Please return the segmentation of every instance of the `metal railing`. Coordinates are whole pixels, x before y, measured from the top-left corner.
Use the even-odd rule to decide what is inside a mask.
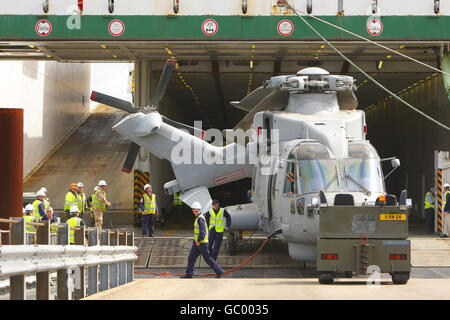
[[[71,227],[67,224],[51,224],[47,221],[39,222],[26,222],[24,218],[13,218],[9,219],[0,219],[0,223],[10,223],[10,231],[2,231],[2,233],[9,232],[9,245],[0,245],[0,277],[10,277],[10,300],[26,300],[26,275],[36,274],[36,300],[49,300],[51,296],[50,273],[58,273],[56,282],[57,288],[56,299],[61,300],[78,299],[134,281],[134,262],[137,258],[136,253],[137,249],[134,245],[134,233],[111,230],[101,230],[97,228],[74,227],[74,245],[69,245]],[[53,233],[56,238],[56,243],[52,244],[50,227],[58,229]],[[26,231],[26,225],[32,225],[36,227],[35,234]],[[31,234],[34,238],[31,244],[27,237]]]

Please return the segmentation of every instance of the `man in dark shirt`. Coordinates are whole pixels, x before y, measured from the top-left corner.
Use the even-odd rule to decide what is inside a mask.
[[[180,278],[193,278],[194,270],[197,257],[201,254],[206,262],[215,272],[218,279],[224,272],[223,270],[210,255],[208,248],[208,234],[207,225],[205,217],[201,213],[201,204],[195,201],[192,205],[192,211],[196,218],[194,222],[194,240],[188,258],[188,263],[185,275]]]

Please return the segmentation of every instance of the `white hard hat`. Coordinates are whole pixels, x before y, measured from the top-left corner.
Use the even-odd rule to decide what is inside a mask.
[[[107,186],[107,184],[105,180],[101,180],[98,182],[98,186]]]
[[[70,213],[74,213],[79,212],[79,210],[77,206],[72,206],[70,209]]]
[[[31,204],[27,204],[25,207],[25,211],[33,211],[34,209],[33,205]]]
[[[44,192],[48,192],[47,191],[46,187],[42,187],[40,190]]]
[[[97,186],[95,186],[94,189],[94,191],[97,191],[99,187]]]
[[[144,187],[144,191],[148,188],[152,186],[150,184],[146,184]]]
[[[442,186],[445,188],[450,188],[450,184],[446,183]]]
[[[25,208],[23,208],[23,213],[26,213]]]
[[[77,187],[84,187],[83,183],[79,182],[77,185]]]
[[[201,204],[198,202],[194,202],[191,207],[192,209],[201,210],[202,208]]]
[[[41,196],[45,196],[45,195],[44,191],[40,190],[39,190],[36,194],[37,197]]]

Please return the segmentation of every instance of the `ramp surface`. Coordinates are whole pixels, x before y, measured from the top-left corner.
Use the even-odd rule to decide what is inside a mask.
[[[92,193],[99,180],[106,180],[108,187],[106,191],[108,200],[112,202],[111,210],[133,210],[133,175],[121,172],[122,165],[128,150],[129,141],[112,130],[113,126],[128,114],[100,104],[80,127],[49,159],[24,185],[24,192],[35,192],[45,186],[54,209],[63,209],[66,195],[71,183],[83,182],[86,196]]]

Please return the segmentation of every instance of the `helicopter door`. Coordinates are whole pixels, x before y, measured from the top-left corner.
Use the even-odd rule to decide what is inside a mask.
[[[272,210],[272,192],[274,185],[274,180],[276,183],[276,175],[271,174],[269,177],[268,183],[267,198],[267,208],[270,221],[271,220],[272,220],[273,215]]]

